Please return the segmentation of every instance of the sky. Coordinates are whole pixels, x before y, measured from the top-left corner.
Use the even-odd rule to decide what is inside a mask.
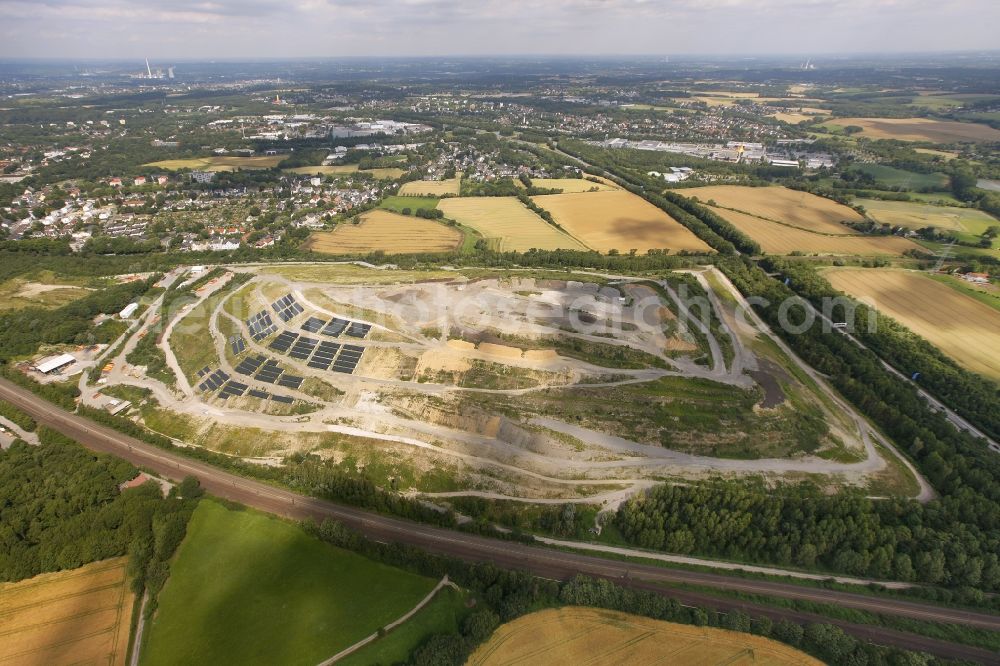
[[[999,49],[1000,2],[994,0],[63,0],[0,0],[0,58],[142,58],[161,59],[478,55],[717,55],[929,52]]]

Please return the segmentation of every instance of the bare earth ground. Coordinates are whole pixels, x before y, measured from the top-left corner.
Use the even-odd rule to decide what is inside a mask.
[[[935,281],[920,273],[887,269],[832,269],[823,273],[834,287],[873,304],[880,311],[892,317],[932,343],[967,368],[994,379],[1000,379],[1000,311]]]
[[[779,642],[753,635],[707,627],[698,627],[650,619],[609,610],[572,606],[545,610],[523,616],[498,628],[486,643],[480,646],[467,661],[469,666],[504,666],[516,664],[542,663],[557,666],[664,663],[673,666],[690,666],[708,664],[748,664],[821,666],[822,662]]]
[[[288,371],[307,378],[298,391],[237,377],[250,386],[291,396],[304,413],[274,413],[255,398],[223,399],[197,391],[183,377],[178,387],[168,387],[126,364],[124,358],[138,339],[131,337],[104,378],[108,386],[122,385],[149,389],[155,402],[142,412],[156,428],[184,444],[206,446],[274,465],[294,451],[309,451],[339,463],[354,460],[377,479],[402,478],[401,490],[426,496],[477,495],[537,502],[588,502],[615,508],[622,500],[664,478],[693,479],[711,476],[828,474],[832,484],[863,484],[887,468],[866,425],[818,379],[814,388],[798,383],[789,397],[824,412],[832,430],[824,441],[842,452],[832,459],[800,454],[751,459],[715,457],[665,448],[660,443],[628,439],[584,421],[566,420],[568,411],[543,414],[505,410],[523,397],[529,404],[558,403],[559,391],[569,387],[593,395],[618,395],[659,380],[711,382],[718,386],[692,384],[694,393],[722,391],[741,397],[756,384],[744,371],[770,367],[750,345],[759,336],[768,336],[758,323],[734,338],[735,358],[727,364],[713,333],[704,327],[708,348],[690,344],[690,334],[678,329],[676,293],[664,299],[648,286],[626,282],[614,287],[583,281],[533,278],[469,279],[457,272],[443,272],[450,281],[390,283],[393,272],[327,264],[312,271],[303,266],[233,268],[253,271],[256,277],[238,291],[242,305],[228,291],[215,298],[201,333],[216,355],[210,364],[237,378],[227,340],[234,330],[243,330],[248,352],[277,359]],[[372,323],[373,329],[365,339],[340,339],[366,348],[357,370],[349,375],[314,369],[249,338],[242,320],[288,292],[305,310],[281,328],[295,332],[307,317],[342,317]],[[562,355],[538,342],[555,336],[605,355],[628,351],[659,360],[655,366],[612,367]],[[177,357],[203,352],[191,344],[172,346],[175,318],[167,323],[162,347],[170,366],[178,365]],[[291,280],[281,275],[344,275],[348,284]],[[96,405],[98,389],[80,377],[84,403]],[[778,397],[758,417],[773,418],[774,409],[790,409]],[[136,335],[151,334],[157,303]],[[307,387],[315,381],[337,392],[320,394]],[[687,354],[708,354],[707,364],[695,364]],[[403,280],[413,272],[397,271]],[[221,280],[212,291],[226,288]]]
[[[125,572],[128,559],[123,557],[91,564],[72,570],[43,574],[20,582],[0,584],[0,663],[22,666],[54,666],[66,664],[97,663],[120,666],[125,664],[134,596],[129,589]]]

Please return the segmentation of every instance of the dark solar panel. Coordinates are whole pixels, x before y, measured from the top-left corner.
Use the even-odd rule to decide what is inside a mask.
[[[294,389],[298,389],[304,378],[286,374],[277,379],[278,385]]]
[[[335,365],[330,369],[335,372],[350,374],[353,372],[353,367],[337,365]]]
[[[357,322],[353,322],[347,327],[346,334],[349,336],[359,338],[365,337],[371,328],[371,325]]]
[[[335,337],[339,336],[345,329],[348,323],[346,320],[336,318],[331,320],[321,332],[324,335]]]
[[[311,333],[318,333],[325,326],[326,322],[323,320],[316,317],[310,317],[301,325],[301,330]]]
[[[293,398],[288,396],[272,395],[271,398],[274,401],[287,404],[291,404],[293,402]]]
[[[209,373],[210,371],[210,366],[206,366],[197,372],[198,376],[201,377]]]
[[[260,399],[267,399],[270,395],[266,392],[255,389],[251,389],[247,392],[249,396]]]
[[[330,360],[315,359],[315,358],[306,364],[312,368],[323,370],[327,370],[330,365]]]

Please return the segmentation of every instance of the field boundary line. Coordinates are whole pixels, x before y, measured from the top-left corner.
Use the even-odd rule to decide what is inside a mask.
[[[380,631],[387,633],[408,620],[426,606],[440,590],[447,586],[459,589],[457,585],[449,580],[448,574],[446,574],[429,593],[415,606],[402,616],[363,639],[339,652],[326,660],[322,661],[318,666],[329,666],[346,657],[380,638]]]

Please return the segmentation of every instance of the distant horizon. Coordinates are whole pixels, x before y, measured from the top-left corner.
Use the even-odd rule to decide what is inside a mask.
[[[167,4],[144,4],[121,0],[5,0],[0,3],[0,58],[131,59],[142,57],[204,59],[296,59],[370,57],[508,57],[522,53],[534,57],[575,57],[595,53],[633,57],[665,55],[743,57],[793,55],[956,53],[997,49],[995,26],[1000,24],[1000,6],[992,0],[831,0],[825,4],[810,0],[551,0],[543,4],[514,0],[499,3],[471,0],[253,0],[175,0]]]
[[[471,54],[467,53],[368,55],[260,56],[221,55],[200,57],[163,55],[133,56],[14,56],[0,55],[0,63],[98,63],[117,64],[144,63],[147,58],[153,64],[166,62],[199,64],[212,63],[252,63],[364,61],[447,60],[534,60],[595,62],[606,61],[660,61],[664,63],[710,61],[737,63],[741,61],[794,61],[810,59],[824,62],[870,59],[893,60],[908,58],[1000,59],[1000,48],[981,49],[929,51],[867,52],[739,53],[599,53],[592,54],[574,53],[517,53]]]

